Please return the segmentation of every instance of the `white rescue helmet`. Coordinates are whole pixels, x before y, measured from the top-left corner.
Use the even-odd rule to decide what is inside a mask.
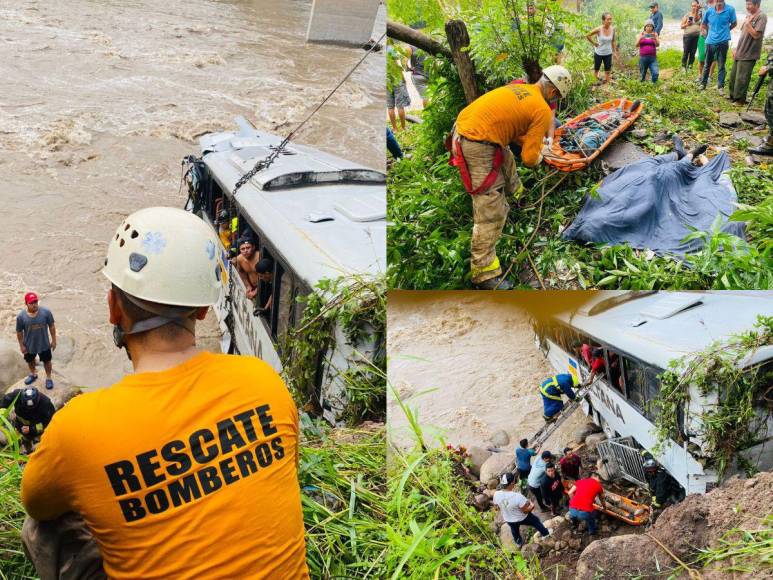
[[[565,67],[558,65],[552,65],[542,70],[542,74],[555,86],[559,93],[561,98],[565,98],[568,94],[571,88],[572,79],[570,73]]]
[[[107,255],[102,272],[109,281],[126,293],[140,299],[165,305],[177,306],[200,307],[213,305],[219,297],[220,289],[221,268],[217,257],[217,239],[213,230],[201,219],[185,210],[168,207],[152,207],[139,210],[127,217],[119,227],[109,243]]]

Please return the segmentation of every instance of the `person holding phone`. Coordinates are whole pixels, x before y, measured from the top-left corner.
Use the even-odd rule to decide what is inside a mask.
[[[701,23],[703,16],[699,0],[692,0],[691,7],[691,11],[683,16],[681,23],[681,28],[683,31],[683,53],[681,63],[682,67],[686,72],[693,65],[698,47],[700,37]]]
[[[659,75],[659,68],[657,60],[657,48],[660,42],[652,20],[647,20],[642,31],[637,40],[636,45],[639,49],[640,55],[639,63],[640,75],[640,79],[643,83],[646,79],[647,70],[649,72],[653,83],[657,83]]]

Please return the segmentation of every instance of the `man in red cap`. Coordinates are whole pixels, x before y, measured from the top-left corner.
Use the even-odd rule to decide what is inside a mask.
[[[52,389],[54,385],[52,378],[52,352],[56,347],[56,329],[53,316],[50,310],[44,307],[40,307],[38,303],[38,297],[34,292],[25,293],[26,310],[19,311],[16,320],[16,334],[21,352],[30,369],[30,375],[23,381],[28,386],[38,379],[36,371],[36,358],[40,359],[44,366],[46,377],[45,385],[47,389]]]

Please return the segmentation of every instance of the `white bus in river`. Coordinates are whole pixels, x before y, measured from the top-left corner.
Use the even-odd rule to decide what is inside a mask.
[[[545,321],[535,322],[536,342],[556,371],[576,374],[581,383],[591,374],[581,353],[582,345],[603,349],[605,368],[600,379],[595,382],[583,404],[583,410],[599,424],[610,438],[633,438],[640,448],[653,451],[657,444],[654,422],[660,388],[658,376],[676,359],[702,351],[716,341],[726,341],[733,335],[753,329],[758,315],[773,316],[773,292],[600,292],[575,311],[560,313]],[[717,401],[701,395],[691,386],[689,402],[680,419],[683,443],[667,440],[656,458],[688,493],[704,493],[718,483],[718,474],[703,461],[698,415]],[[760,470],[773,469],[773,428],[771,392],[769,388],[754,401],[759,424],[766,426],[753,446],[743,451],[742,455]],[[773,377],[773,345],[766,345],[753,352],[743,363],[743,369],[759,368],[762,376]]]
[[[223,294],[214,309],[223,331],[223,351],[257,356],[281,371],[281,344],[283,336],[301,320],[303,304],[296,299],[310,293],[321,280],[353,275],[377,277],[386,271],[386,191],[385,174],[309,147],[291,143],[268,168],[259,172],[232,195],[235,183],[259,161],[270,155],[283,140],[279,137],[256,130],[242,117],[236,119],[239,131],[208,134],[200,138],[201,158],[187,157],[188,209],[197,213],[220,233]],[[336,328],[335,343],[317,357],[315,388],[319,405],[328,421],[336,422],[346,402],[345,391],[336,376],[350,364],[355,352],[370,356],[384,344],[348,344],[341,329]],[[238,251],[237,243],[245,234],[255,240],[261,258],[270,258],[273,264],[271,283],[258,282],[258,299],[262,302],[271,296],[271,307],[262,312],[249,297],[232,259]]]

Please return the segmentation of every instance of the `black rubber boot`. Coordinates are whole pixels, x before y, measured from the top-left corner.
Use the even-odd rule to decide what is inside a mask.
[[[677,159],[680,160],[687,155],[687,153],[684,147],[684,144],[680,137],[675,133],[672,138],[674,145],[674,149],[677,155]]]
[[[704,144],[700,144],[702,145],[699,145],[690,152],[693,158],[694,159],[706,152],[707,148],[708,150],[708,145]]]
[[[749,153],[757,155],[769,156],[773,156],[773,136],[769,136],[760,146],[748,149]]]
[[[508,280],[502,276],[498,276],[480,283],[473,283],[473,288],[481,290],[509,290],[513,288],[513,284]]]

